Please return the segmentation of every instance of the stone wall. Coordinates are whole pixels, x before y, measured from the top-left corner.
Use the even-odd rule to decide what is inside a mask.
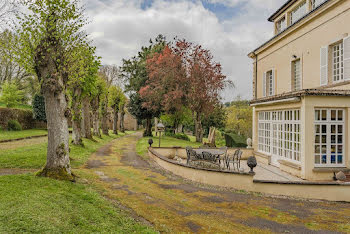
[[[46,128],[46,123],[41,121],[37,121],[33,118],[33,114],[32,110],[27,110],[8,108],[0,108],[0,127],[3,129],[7,129],[7,124],[9,120],[17,120],[21,125],[23,129],[44,128]]]

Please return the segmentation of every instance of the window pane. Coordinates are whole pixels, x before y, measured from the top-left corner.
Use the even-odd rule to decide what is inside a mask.
[[[331,125],[331,133],[334,134],[336,133],[336,125]]]
[[[338,121],[343,121],[343,111],[342,110],[338,110]]]
[[[338,134],[343,133],[343,126],[342,125],[338,125]]]
[[[327,110],[322,110],[322,121],[326,121],[327,119]]]
[[[338,155],[338,164],[343,164],[343,156],[342,155]]]
[[[315,164],[320,164],[320,155],[315,155]]]
[[[335,155],[331,155],[331,164],[335,164],[336,162],[336,156]]]
[[[336,110],[332,110],[331,113],[331,120],[334,121],[338,118],[336,118],[337,111]]]
[[[318,121],[320,120],[320,110],[316,110],[315,113],[315,120]]]
[[[320,125],[316,125],[315,127],[315,131],[316,133],[320,133]]]

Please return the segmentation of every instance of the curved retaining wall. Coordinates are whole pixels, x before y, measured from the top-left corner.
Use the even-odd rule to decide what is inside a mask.
[[[313,182],[280,182],[268,181],[254,180],[252,175],[248,173],[228,172],[223,172],[214,170],[200,169],[178,163],[160,154],[161,148],[149,148],[149,156],[158,164],[163,168],[170,171],[175,174],[184,178],[197,182],[218,186],[226,187],[253,192],[259,192],[273,195],[288,196],[310,199],[318,199],[332,201],[343,201],[350,202],[350,183],[343,183],[331,182],[327,183]]]

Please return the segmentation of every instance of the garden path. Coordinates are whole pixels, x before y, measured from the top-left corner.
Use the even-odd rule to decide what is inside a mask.
[[[133,215],[152,224],[158,231],[171,233],[186,232],[216,233],[231,232],[268,233],[272,232],[313,233],[350,232],[350,204],[320,201],[309,201],[292,199],[280,197],[268,197],[260,194],[256,194],[199,184],[187,181],[160,168],[152,162],[137,155],[135,151],[135,146],[142,133],[138,132],[115,140],[97,151],[82,168],[77,171],[83,182],[91,184],[95,187],[106,197],[122,207],[127,207]]]

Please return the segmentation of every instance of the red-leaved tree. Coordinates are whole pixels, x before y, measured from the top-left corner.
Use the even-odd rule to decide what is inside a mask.
[[[221,64],[214,61],[213,56],[210,51],[205,49],[200,45],[195,44],[182,40],[176,41],[176,53],[182,57],[182,64],[186,71],[188,87],[186,90],[186,99],[188,107],[192,110],[195,127],[196,142],[202,142],[203,138],[202,116],[210,113],[219,102],[221,98],[220,94],[229,82],[226,80],[226,76],[222,74],[222,68]]]
[[[149,109],[157,111],[161,107],[162,112],[170,113],[174,113],[180,110],[185,103],[186,99],[184,85],[183,85],[186,80],[186,75],[182,63],[181,57],[174,53],[170,47],[166,46],[161,53],[156,53],[147,60],[147,70],[149,78],[148,79],[145,86],[140,89],[139,93],[143,100],[143,107]]]
[[[202,46],[188,42],[184,40],[178,40],[173,48],[166,46],[161,53],[155,53],[152,57],[147,60],[147,69],[149,76],[145,86],[141,88],[140,94],[144,101],[143,106],[155,110],[161,107],[164,112],[170,113],[174,113],[180,110],[182,106],[186,106],[192,110],[195,127],[196,142],[202,142],[203,137],[202,116],[210,113],[219,102],[221,92],[229,82],[226,80],[226,76],[222,74],[222,68],[220,64],[213,61],[213,57],[210,51],[202,48]]]

